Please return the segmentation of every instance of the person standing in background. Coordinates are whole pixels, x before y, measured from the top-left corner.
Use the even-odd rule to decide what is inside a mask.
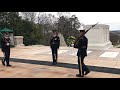
[[[52,65],[56,65],[57,63],[58,55],[58,51],[60,44],[60,38],[59,38],[57,30],[53,30],[52,33],[53,31],[53,35],[50,41],[50,47],[52,51],[52,55],[53,61]]]
[[[9,64],[10,58],[10,40],[9,33],[7,32],[5,33],[4,33],[3,37],[1,39],[1,49],[3,53],[4,57],[3,61],[2,59],[2,63],[5,67],[5,60],[6,62],[6,66],[12,66]]]

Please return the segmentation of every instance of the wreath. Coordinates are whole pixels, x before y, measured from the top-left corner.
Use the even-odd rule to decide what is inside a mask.
[[[69,46],[73,46],[74,42],[75,44],[75,39],[77,39],[73,36],[69,36],[67,39],[67,42]]]

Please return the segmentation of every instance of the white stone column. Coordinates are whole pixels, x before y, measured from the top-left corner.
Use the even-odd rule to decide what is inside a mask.
[[[14,46],[15,45],[14,40],[14,38],[13,33],[10,33],[10,41],[11,39],[10,44]]]

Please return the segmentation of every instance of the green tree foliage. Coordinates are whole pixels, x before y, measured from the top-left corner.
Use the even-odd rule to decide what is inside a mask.
[[[42,35],[41,34],[41,27],[34,23],[32,20],[30,21],[27,19],[22,19],[22,17],[20,17],[18,12],[0,12],[0,29],[7,27],[8,28],[13,30],[14,31],[14,35],[19,36],[24,36],[24,44],[27,45],[32,45],[40,43],[40,39]]]
[[[59,17],[58,21],[57,25],[58,23],[58,31],[62,33],[64,37],[66,42],[67,42],[67,38],[70,36],[75,36],[76,38],[79,34],[77,29],[79,28],[81,24],[80,23],[78,19],[75,15],[73,15],[69,18],[63,16]]]
[[[42,35],[42,39],[41,43],[44,45],[49,45],[50,37],[51,36],[50,31],[57,28],[56,25],[56,21],[57,19],[54,15],[50,14],[42,13],[44,14],[39,14],[38,17],[38,25],[42,26],[41,27]]]
[[[23,36],[24,38],[24,44],[27,45],[33,45],[38,44],[49,45],[50,35],[51,37],[50,31],[54,29],[56,29],[63,34],[64,37],[67,44],[67,38],[70,36],[78,36],[78,33],[77,28],[79,28],[80,24],[79,20],[78,19],[75,15],[72,15],[71,17],[67,17],[70,15],[66,15],[65,12],[63,16],[62,14],[64,13],[59,13],[59,18],[57,18],[53,15],[52,14],[48,14],[41,12],[38,13],[38,16],[36,12],[0,12],[0,29],[6,28],[5,27],[13,30],[15,36]],[[21,13],[21,17],[20,15]]]
[[[20,17],[18,12],[0,12],[0,29],[7,27],[10,29],[18,29],[16,28],[18,24],[19,21],[20,23],[21,18],[22,17]]]

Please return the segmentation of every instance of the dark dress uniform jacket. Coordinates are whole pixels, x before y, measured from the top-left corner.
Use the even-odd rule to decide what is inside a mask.
[[[53,37],[50,41],[50,46],[51,48],[55,48],[59,49],[60,44],[60,40],[58,36]]]
[[[10,43],[10,38],[7,38],[7,39],[3,37],[2,39],[1,37],[1,48],[4,53],[7,49],[10,49],[10,45],[7,46],[7,43],[11,44]]]
[[[83,37],[79,37],[78,48],[77,56],[83,56],[83,57],[87,56],[87,52],[88,40],[85,36],[81,36]]]

